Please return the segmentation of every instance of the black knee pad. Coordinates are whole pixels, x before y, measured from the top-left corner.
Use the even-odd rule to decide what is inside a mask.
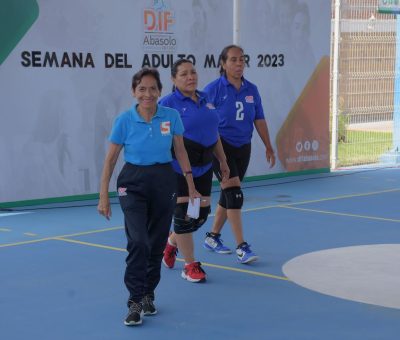
[[[229,188],[223,189],[224,194],[225,193],[227,209],[241,209],[243,205],[243,193],[240,187],[231,187]]]
[[[187,213],[188,203],[177,203],[175,207],[174,214],[174,231],[177,235],[178,234],[190,233],[196,230],[197,230],[196,225],[196,219],[195,219],[188,217],[186,213]]]
[[[227,207],[226,196],[223,189],[222,189],[220,193],[220,196],[218,204],[222,207],[226,209]]]
[[[196,220],[195,218],[195,223],[197,228],[196,230],[202,226],[206,221],[211,210],[210,206],[205,206],[207,207],[200,207],[199,217]]]

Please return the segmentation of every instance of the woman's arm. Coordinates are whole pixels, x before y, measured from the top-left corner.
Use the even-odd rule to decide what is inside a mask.
[[[108,193],[110,180],[120,153],[122,146],[111,142],[105,159],[101,178],[100,189],[99,201],[97,209],[99,213],[109,220],[112,214],[109,199]]]
[[[193,179],[190,163],[188,157],[186,150],[184,146],[183,137],[182,135],[174,135],[173,140],[173,144],[174,148],[175,156],[178,161],[184,175],[186,179],[188,187],[189,196],[191,200],[197,197],[202,197],[197,191],[194,184]]]
[[[266,156],[267,160],[270,164],[270,168],[272,168],[275,164],[275,156],[270,139],[268,128],[265,119],[256,119],[254,122],[255,127],[258,133],[266,148]]]
[[[222,180],[223,183],[229,179],[230,170],[229,167],[227,163],[226,156],[224,152],[220,137],[218,137],[218,140],[214,148],[214,154],[215,156],[218,160],[220,164],[220,168]]]

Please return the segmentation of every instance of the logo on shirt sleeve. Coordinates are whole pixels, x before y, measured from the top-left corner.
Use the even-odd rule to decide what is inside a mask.
[[[253,96],[249,95],[250,96],[246,96],[245,99],[246,103],[254,103],[254,99]]]
[[[170,135],[170,128],[171,124],[170,121],[164,121],[166,122],[161,122],[161,127],[160,125],[161,130],[161,134],[164,136]]]

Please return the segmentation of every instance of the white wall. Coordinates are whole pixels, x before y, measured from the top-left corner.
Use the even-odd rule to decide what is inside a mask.
[[[159,67],[164,87],[163,94],[170,92],[169,66],[182,54],[195,57],[200,79],[200,88],[218,76],[218,67],[205,67],[204,62],[208,54],[217,58],[222,47],[232,42],[232,0],[166,0],[162,1],[142,0],[120,0],[116,2],[105,0],[68,1],[58,0],[38,0],[39,17],[0,66],[0,103],[1,107],[0,140],[0,202],[7,202],[93,193],[98,191],[101,168],[106,150],[108,134],[114,117],[133,104],[130,89],[131,76],[147,61],[163,59],[165,63]],[[293,26],[294,15],[279,17],[274,4],[279,1],[254,0],[241,0],[241,43],[252,62],[244,75],[259,86],[274,142],[279,131],[312,72],[324,55],[329,55],[330,1],[305,1],[310,11],[310,30],[294,51],[293,40],[287,40],[285,25]],[[268,170],[264,157],[264,151],[260,141],[255,137],[251,164],[248,172],[249,176],[291,171],[279,162],[276,168]],[[259,55],[285,54],[285,65],[280,67],[258,67]],[[161,21],[161,32],[156,32],[145,25],[145,13],[158,13],[168,21]],[[82,54],[85,67],[68,65],[74,54]],[[54,52],[60,67],[46,63],[46,54]],[[144,44],[149,40],[162,39],[174,44],[166,46]],[[107,67],[106,62],[117,55],[119,64]],[[151,26],[151,14],[147,14],[147,25]],[[315,164],[308,163],[305,168],[314,168]],[[289,0],[293,7],[298,1]]]

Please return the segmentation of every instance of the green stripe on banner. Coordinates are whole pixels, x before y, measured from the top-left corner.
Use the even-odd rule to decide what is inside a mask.
[[[39,13],[39,7],[36,0],[2,0],[0,3],[0,66],[5,61],[8,56],[17,45],[38,17]]]
[[[315,169],[310,169],[298,171],[293,171],[281,173],[276,173],[268,175],[264,175],[245,177],[243,181],[244,182],[250,182],[263,180],[274,179],[291,177],[296,176],[309,175],[323,173],[330,173],[330,168],[319,168]]]
[[[0,203],[0,210],[4,210],[12,208],[21,207],[52,204],[73,202],[91,200],[97,200],[100,196],[97,194],[86,194],[84,195],[76,195],[70,196],[56,197],[40,199],[25,200],[21,201],[8,202]],[[116,192],[112,192],[114,193],[110,193],[110,197],[116,197]]]
[[[31,206],[73,202],[89,200],[97,200],[99,196],[97,192],[92,194],[77,195],[69,196],[48,198],[9,202],[4,202],[0,203],[0,209],[6,209]],[[272,175],[265,175],[245,177],[243,182],[252,182],[271,179],[283,178],[295,176],[316,174],[321,173],[330,173],[330,168],[320,168],[318,169],[313,169],[293,172],[270,174]],[[109,195],[111,197],[117,197],[117,192],[110,192]],[[217,186],[219,185],[217,181],[213,181],[213,186]]]

